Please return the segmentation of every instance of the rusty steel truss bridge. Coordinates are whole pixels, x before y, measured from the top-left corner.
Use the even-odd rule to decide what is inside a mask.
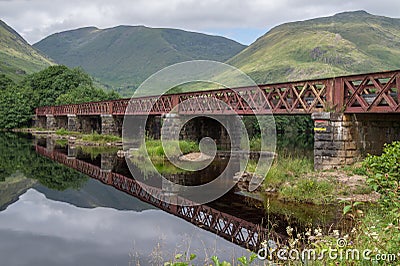
[[[400,70],[390,71],[337,77],[333,78],[320,79],[261,85],[257,87],[245,87],[191,92],[158,96],[150,96],[127,99],[55,106],[40,107],[36,109],[36,116],[43,116],[47,115],[62,116],[70,114],[83,116],[88,115],[99,115],[106,114],[118,116],[125,115],[130,101],[129,115],[158,115],[171,112],[178,105],[177,113],[182,114],[235,114],[242,115],[265,114],[310,114],[315,112],[330,111],[345,113],[400,113]],[[216,103],[212,101],[207,105],[207,99],[219,99]]]

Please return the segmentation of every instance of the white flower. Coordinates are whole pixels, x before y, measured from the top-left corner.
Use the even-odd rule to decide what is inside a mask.
[[[339,230],[333,230],[333,235],[337,237],[339,237],[340,233],[339,235]]]

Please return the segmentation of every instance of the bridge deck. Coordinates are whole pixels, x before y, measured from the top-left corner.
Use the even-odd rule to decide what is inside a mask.
[[[110,101],[95,102],[57,106],[40,107],[36,109],[36,115],[41,116],[50,115],[61,116],[70,114],[81,115],[100,115],[104,114],[119,115],[129,114],[136,115],[158,115],[168,113],[179,104],[178,113],[183,114],[237,114],[242,115],[265,114],[308,114],[320,111],[335,111],[349,113],[400,113],[400,70],[345,76],[330,78],[261,85],[257,87],[246,87],[227,89],[222,89],[156,96],[149,96],[130,99],[122,99]],[[131,100],[129,111],[127,108]]]

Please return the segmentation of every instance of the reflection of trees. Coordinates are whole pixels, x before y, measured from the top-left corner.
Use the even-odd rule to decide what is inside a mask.
[[[290,151],[300,151],[298,152],[305,151],[313,151],[314,137],[312,134],[303,133],[291,132],[293,133],[279,134],[277,136],[277,145],[278,149],[286,149]]]
[[[52,189],[63,190],[70,188],[78,189],[85,183],[88,177],[72,169],[57,163],[56,163],[49,159],[41,156],[34,151],[32,147],[32,142],[24,136],[10,133],[0,133],[0,180],[4,180],[4,178],[18,171],[22,173],[29,178],[36,179],[45,186]]]

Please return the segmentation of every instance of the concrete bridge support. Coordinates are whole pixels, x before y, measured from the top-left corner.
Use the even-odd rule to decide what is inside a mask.
[[[314,169],[327,169],[336,168],[343,165],[352,164],[368,154],[381,154],[385,142],[386,144],[396,140],[400,140],[400,115],[394,114],[342,114],[336,113],[323,112],[311,114],[315,124],[314,146]]]

